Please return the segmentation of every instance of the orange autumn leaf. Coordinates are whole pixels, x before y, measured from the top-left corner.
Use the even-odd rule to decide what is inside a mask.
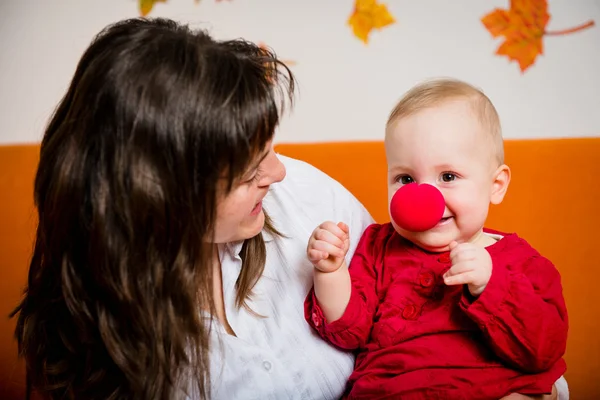
[[[352,27],[354,35],[366,44],[368,41],[370,32],[374,29],[380,29],[394,23],[395,19],[389,12],[386,5],[378,3],[377,0],[356,0],[355,2],[354,11],[348,20],[348,24]]]
[[[591,20],[577,26],[556,31],[548,31],[546,27],[550,18],[547,0],[511,0],[509,9],[496,9],[482,18],[482,23],[494,38],[502,36],[506,39],[497,49],[496,54],[506,56],[512,61],[517,61],[522,72],[533,65],[538,55],[543,54],[543,44],[542,40],[544,36],[558,36],[572,34],[595,26],[595,22]]]
[[[142,16],[147,16],[152,10],[155,4],[161,2],[166,3],[166,0],[139,0],[139,6],[140,12]]]
[[[538,55],[543,54],[543,37],[550,17],[547,0],[510,0],[510,9],[496,9],[481,19],[483,24],[493,37],[504,36],[505,40],[497,49],[496,54],[508,57],[512,61],[517,61],[522,72],[533,65]]]

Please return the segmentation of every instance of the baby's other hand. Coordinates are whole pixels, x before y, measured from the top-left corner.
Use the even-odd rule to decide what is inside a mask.
[[[316,269],[322,272],[333,272],[339,269],[343,264],[349,248],[349,228],[345,223],[341,222],[337,224],[331,221],[327,221],[318,226],[313,232],[309,240],[307,250],[307,256]]]
[[[452,262],[452,266],[444,275],[444,282],[448,285],[452,285],[467,284],[470,294],[476,297],[482,293],[491,278],[492,270],[492,260],[490,255],[485,248],[469,243],[462,243],[452,242],[450,245],[450,257]]]

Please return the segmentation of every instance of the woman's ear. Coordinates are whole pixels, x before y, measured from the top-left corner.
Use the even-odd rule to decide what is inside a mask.
[[[492,204],[496,205],[501,203],[506,193],[510,182],[511,176],[511,170],[507,165],[503,164],[494,172],[493,177],[492,187],[490,201]]]

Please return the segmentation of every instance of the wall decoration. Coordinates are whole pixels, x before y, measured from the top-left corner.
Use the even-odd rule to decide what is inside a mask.
[[[139,0],[139,8],[141,16],[146,16],[151,12],[153,7],[154,7],[155,3],[161,2],[166,3],[166,0]]]
[[[389,12],[386,5],[378,3],[377,0],[355,0],[354,10],[347,23],[352,27],[353,32],[355,36],[366,44],[368,43],[369,35],[373,29],[380,29],[396,22],[394,18]]]
[[[546,27],[550,18],[547,0],[510,0],[510,9],[497,9],[481,18],[482,23],[494,38],[504,36],[505,40],[496,50],[497,55],[508,57],[510,61],[516,61],[519,65],[522,74],[534,64],[538,55],[543,54],[543,36],[551,36],[564,35],[580,31],[594,26],[594,20],[575,27],[558,31],[547,31]]]
[[[164,3],[168,0],[139,0],[139,5],[140,15],[143,16],[147,16],[152,10],[155,4],[160,2]],[[194,0],[195,3],[198,4],[200,3],[200,0]],[[222,0],[216,0],[218,2]]]

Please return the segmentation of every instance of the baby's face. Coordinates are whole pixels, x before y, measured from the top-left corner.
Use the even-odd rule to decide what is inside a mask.
[[[388,168],[388,204],[395,192],[402,186],[413,182],[431,184],[438,188],[444,196],[446,205],[443,217],[435,227],[425,232],[412,232],[404,230],[393,223],[396,230],[404,237],[420,247],[430,251],[446,251],[451,241],[469,242],[478,240],[487,217],[490,202],[500,202],[495,193],[498,185],[494,181],[499,167],[495,160],[492,143],[468,101],[459,99],[445,102],[396,121],[387,130],[385,143]]]

